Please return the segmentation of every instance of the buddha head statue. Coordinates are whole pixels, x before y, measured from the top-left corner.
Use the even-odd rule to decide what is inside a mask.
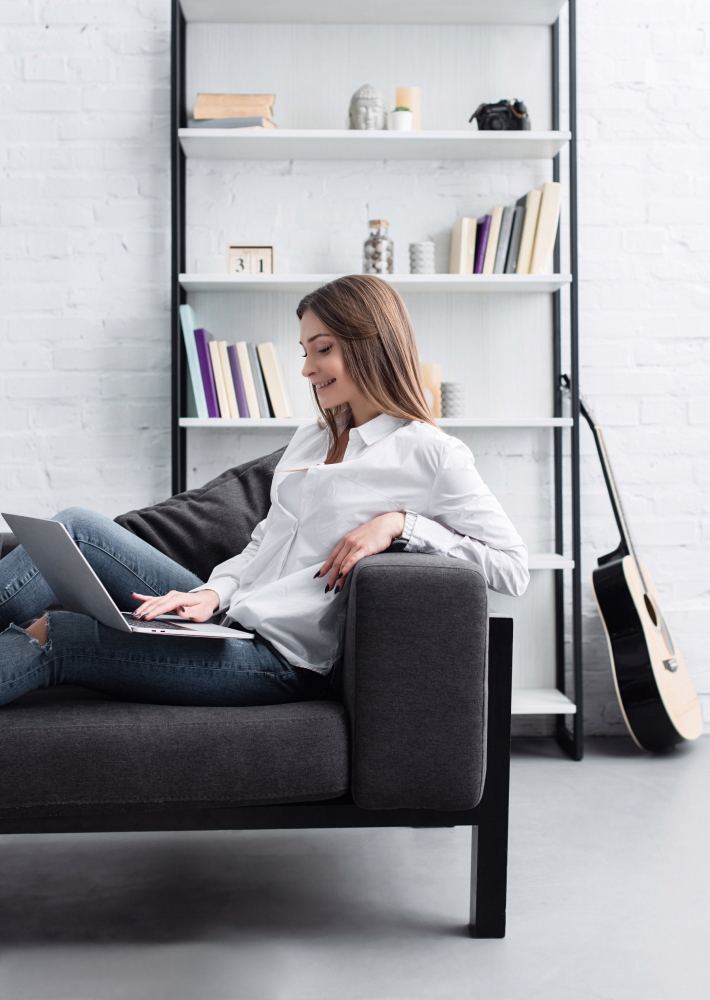
[[[351,98],[350,107],[350,129],[369,130],[383,129],[385,125],[385,101],[384,94],[377,88],[367,84],[360,87]]]

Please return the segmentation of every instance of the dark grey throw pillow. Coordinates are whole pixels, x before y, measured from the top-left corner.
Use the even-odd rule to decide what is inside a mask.
[[[255,527],[268,513],[273,472],[285,449],[283,448],[268,455],[228,470],[203,486],[172,497],[154,506],[121,514],[114,521],[127,529],[206,581],[215,565],[239,553],[245,548]]]

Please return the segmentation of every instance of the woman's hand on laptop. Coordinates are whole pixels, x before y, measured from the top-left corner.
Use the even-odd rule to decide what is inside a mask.
[[[135,599],[143,602],[133,613],[134,618],[144,620],[151,620],[160,615],[175,611],[179,616],[194,622],[205,622],[215,614],[219,606],[219,597],[213,590],[205,589],[196,592],[186,593],[171,591],[163,596],[152,597],[135,593],[131,594]]]

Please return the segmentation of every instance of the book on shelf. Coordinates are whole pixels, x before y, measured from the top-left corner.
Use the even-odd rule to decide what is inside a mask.
[[[491,223],[491,215],[487,213],[479,222],[477,228],[477,236],[475,257],[474,270],[474,274],[481,274],[482,272],[490,229]]]
[[[281,418],[287,418],[293,415],[287,393],[277,353],[273,343],[268,342],[258,345],[258,354],[269,395],[274,417]]]
[[[204,128],[221,129],[276,129],[277,127],[271,120],[262,116],[249,116],[247,117],[214,118],[195,120],[191,120],[187,123],[189,128],[206,129]]]
[[[248,348],[246,342],[237,342],[235,346],[242,376],[249,417],[254,418],[260,418],[260,411],[257,398],[255,385],[250,362]]]
[[[194,108],[193,116],[195,120],[220,118],[263,117],[270,120],[273,115],[273,108],[275,100],[275,94],[217,94],[199,93]]]
[[[232,374],[227,345],[227,341],[218,341],[219,353],[219,358],[225,385],[227,399],[229,410],[229,416],[232,418],[239,418],[239,412],[234,382]]]
[[[542,194],[539,189],[533,189],[524,197],[525,207],[525,214],[518,255],[516,274],[529,274],[532,255]]]
[[[550,182],[543,185],[541,195],[541,200],[534,244],[529,271],[530,274],[549,274],[552,270],[553,254],[559,222],[562,198],[562,185],[558,182]]]
[[[208,418],[208,413],[204,388],[195,338],[195,317],[191,306],[183,303],[179,308],[181,324],[187,359],[189,376],[189,385],[192,391],[192,400],[195,410],[194,415],[199,418]],[[189,412],[190,408],[188,400],[188,417],[193,415]]]
[[[212,335],[200,327],[194,331],[195,339],[206,402],[208,417],[218,417],[220,414],[208,344],[213,340]]]
[[[514,206],[508,206],[503,209],[493,271],[494,274],[501,274],[505,273],[505,269],[512,228],[514,213]]]
[[[500,205],[492,209],[490,215],[491,220],[484,260],[481,274],[486,275],[493,274],[495,261],[499,239],[502,219],[503,209]]]
[[[256,345],[252,342],[247,342],[247,347],[252,374],[254,381],[257,400],[261,418],[267,418],[274,415],[270,410],[269,401],[259,356]]]
[[[239,416],[243,418],[249,416],[249,412],[239,360],[236,345],[230,345],[226,348],[233,381]]]
[[[457,220],[453,228],[450,258],[450,274],[472,274],[473,270],[476,241],[477,219],[463,217]]]
[[[222,418],[231,416],[226,390],[225,380],[220,358],[219,347],[219,342],[211,340],[208,345],[219,409],[219,414]]]
[[[525,212],[524,205],[517,203],[514,209],[512,227],[508,252],[506,260],[505,274],[515,274],[517,269],[518,255],[524,220]]]

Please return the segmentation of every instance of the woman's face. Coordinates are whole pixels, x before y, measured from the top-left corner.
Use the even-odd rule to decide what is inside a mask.
[[[304,352],[304,364],[301,373],[313,384],[321,405],[325,409],[348,403],[353,409],[357,409],[365,400],[348,372],[340,343],[311,310],[307,310],[300,321],[301,337],[300,342]]]

